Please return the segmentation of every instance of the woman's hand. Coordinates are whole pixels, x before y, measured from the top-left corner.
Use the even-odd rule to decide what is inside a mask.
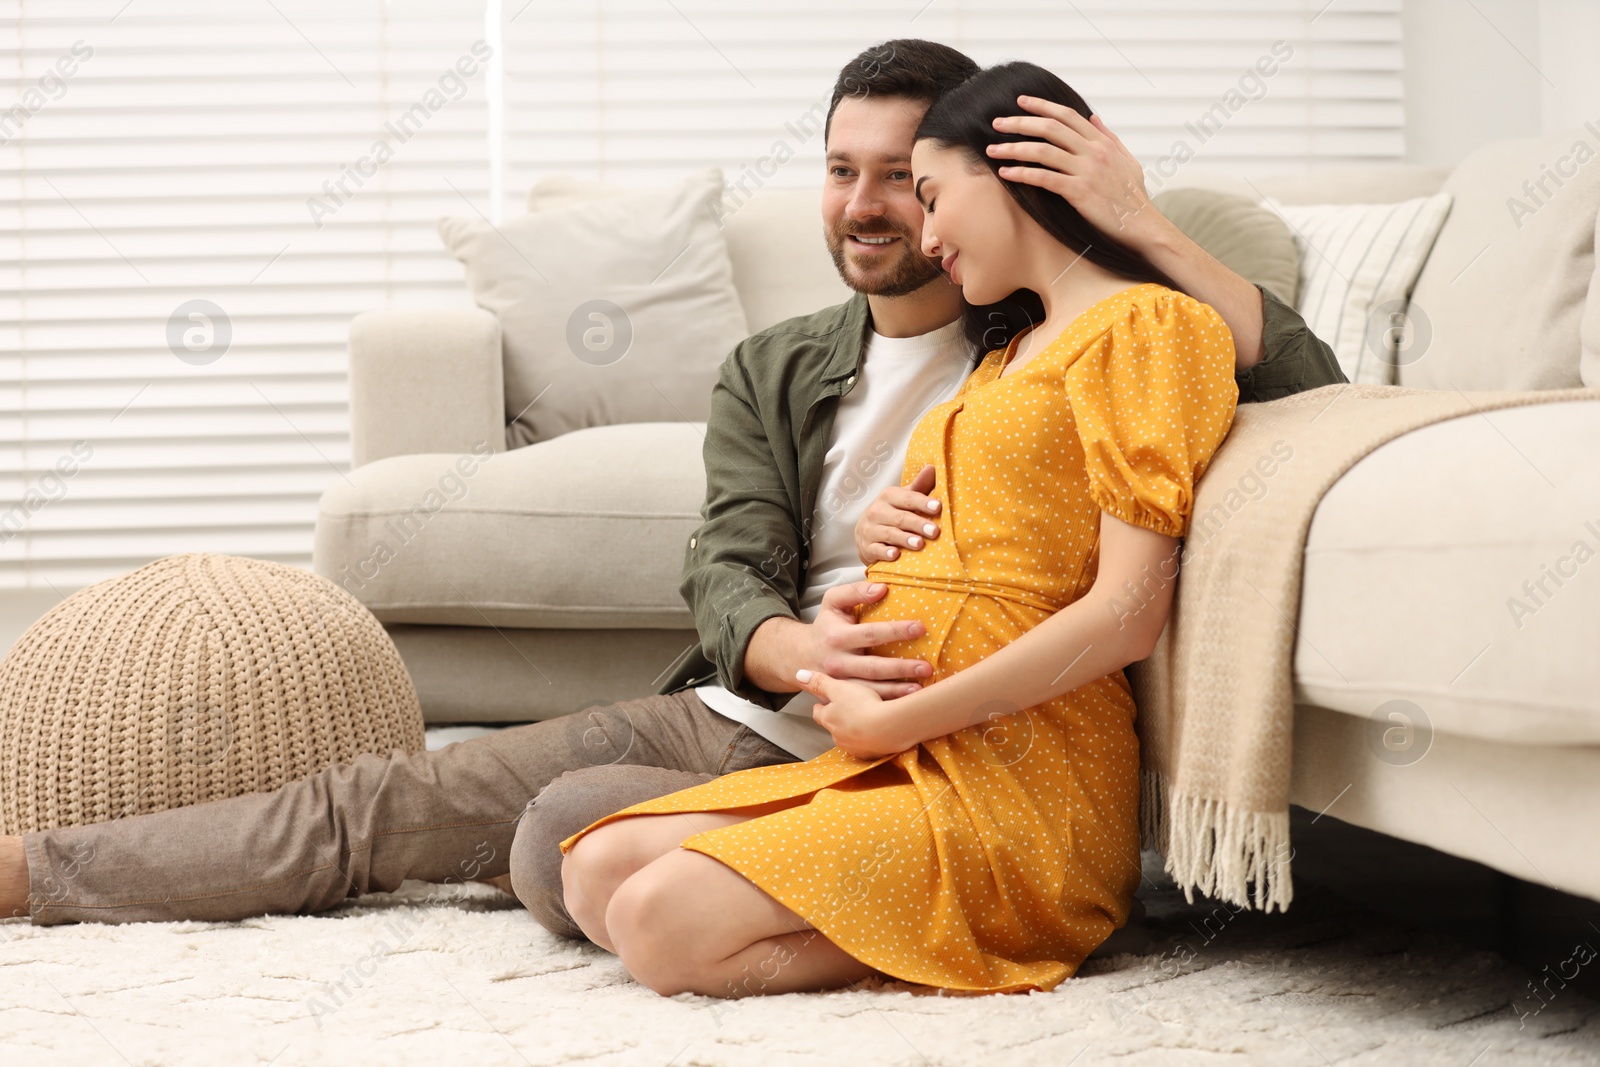
[[[813,719],[831,733],[836,746],[852,756],[867,760],[897,753],[913,746],[901,733],[899,708],[894,700],[885,701],[874,690],[863,684],[834,678],[822,673],[802,669],[795,675],[802,688],[816,696],[819,702],[813,709]]]
[[[901,549],[920,550],[925,541],[938,537],[940,527],[931,519],[940,513],[940,502],[927,495],[935,488],[936,468],[930,464],[924,466],[913,481],[907,485],[886,487],[865,510],[855,526],[855,543],[862,563],[869,566],[876,561],[897,559]]]
[[[1086,119],[1071,107],[1032,96],[1019,96],[1019,108],[1033,114],[997,117],[993,122],[995,129],[1039,140],[991,143],[987,149],[991,159],[1009,159],[1040,164],[1036,166],[1003,165],[997,172],[1002,179],[1034,185],[1062,196],[1097,228],[1136,248],[1171,224],[1151,204],[1145,189],[1143,167],[1098,114]]]

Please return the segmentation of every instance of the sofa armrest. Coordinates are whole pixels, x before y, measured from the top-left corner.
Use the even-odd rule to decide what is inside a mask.
[[[473,309],[386,310],[356,315],[349,329],[349,376],[352,467],[397,454],[471,452],[475,444],[486,440],[493,452],[505,451],[505,429],[501,335],[497,319],[488,311]]]

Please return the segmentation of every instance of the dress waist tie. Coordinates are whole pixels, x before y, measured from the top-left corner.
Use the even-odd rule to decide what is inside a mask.
[[[889,584],[982,596],[1007,600],[1053,613],[1065,606],[1039,594],[1013,586],[1000,583],[981,581],[968,578],[945,578],[929,576],[917,576],[889,572],[870,575],[869,581],[879,581]]]

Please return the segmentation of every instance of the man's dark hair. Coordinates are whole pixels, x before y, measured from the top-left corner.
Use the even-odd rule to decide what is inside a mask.
[[[1082,96],[1049,70],[1028,62],[1015,61],[986,68],[935,100],[914,134],[913,141],[930,139],[937,145],[962,151],[973,165],[986,165],[997,175],[1001,165],[1040,166],[1036,163],[991,157],[985,149],[992,143],[1038,140],[1032,136],[995,130],[992,119],[1018,113],[1017,96],[1026,94],[1067,106],[1088,120],[1094,113]],[[1136,251],[1090,223],[1064,197],[1032,185],[999,178],[1003,186],[1024,211],[1056,240],[1099,266],[1137,282],[1154,282],[1178,290],[1173,280]],[[981,306],[964,305],[964,333],[983,351],[1004,347],[1018,332],[1043,319],[1043,303],[1033,291],[1022,288],[999,303]]]
[[[961,52],[940,43],[919,39],[894,39],[869,47],[842,68],[836,81],[825,124],[825,143],[834,112],[844,97],[893,96],[931,103],[979,71],[978,64]]]

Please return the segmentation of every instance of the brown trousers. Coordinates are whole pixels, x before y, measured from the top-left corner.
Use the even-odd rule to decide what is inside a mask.
[[[744,768],[797,760],[750,729],[710,710],[692,691],[635,699],[504,730],[420,754],[364,755],[278,789],[86,826],[25,834],[32,922],[41,925],[77,921],[228,920],[266,913],[312,913],[364,893],[392,891],[406,878],[446,884],[509,874],[518,897],[542,925],[566,937],[583,937],[564,909],[558,842],[613,811]]]

